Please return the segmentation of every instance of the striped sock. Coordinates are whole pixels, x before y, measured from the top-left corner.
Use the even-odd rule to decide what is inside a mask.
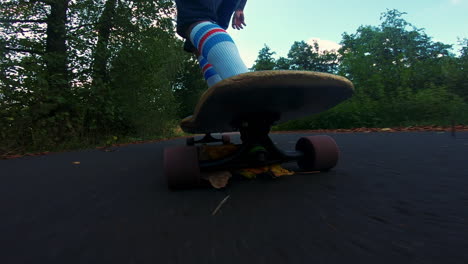
[[[223,80],[232,76],[247,72],[248,70],[241,58],[237,48],[233,40],[227,32],[218,25],[210,22],[202,22],[194,27],[190,35],[190,39],[200,53],[213,67]]]
[[[209,64],[207,60],[202,56],[200,55],[198,58],[199,63],[203,73],[204,77],[207,82],[209,87],[213,86],[213,85],[222,80],[221,78],[213,68],[211,64]]]

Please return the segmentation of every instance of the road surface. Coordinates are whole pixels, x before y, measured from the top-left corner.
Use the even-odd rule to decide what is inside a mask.
[[[409,133],[352,133],[332,134],[342,151],[341,160],[335,169],[327,173],[289,176],[274,180],[235,181],[225,190],[205,189],[173,192],[168,191],[162,172],[162,155],[164,147],[182,143],[184,139],[118,147],[109,151],[93,150],[62,153],[0,161],[0,263],[11,263],[208,263],[468,263],[468,132],[458,133],[457,138],[451,137],[449,133],[431,132]],[[285,149],[292,149],[300,134],[273,134],[272,139]],[[216,214],[212,215],[214,210],[226,196],[230,196]],[[294,169],[296,164],[287,164],[285,168]]]

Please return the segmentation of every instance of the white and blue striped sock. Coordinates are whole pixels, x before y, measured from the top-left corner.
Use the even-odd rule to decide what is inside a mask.
[[[208,84],[209,88],[210,87],[222,80],[218,73],[215,71],[212,65],[208,63],[208,62],[204,57],[200,55],[198,58],[198,61],[200,65],[201,70],[202,68],[203,75]]]
[[[219,75],[223,79],[236,75],[247,72],[248,70],[241,58],[237,48],[233,40],[227,32],[218,25],[211,22],[202,22],[194,27],[190,35],[190,39],[203,57],[212,65],[214,69]]]

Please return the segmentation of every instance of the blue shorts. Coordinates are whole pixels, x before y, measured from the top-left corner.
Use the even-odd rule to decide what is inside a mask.
[[[232,16],[240,0],[176,0],[177,12],[177,33],[184,38],[188,40],[187,31],[192,24],[201,21],[211,21],[217,24],[224,29],[228,28]],[[190,42],[191,41],[187,40],[183,48],[187,51],[192,52],[196,50]]]

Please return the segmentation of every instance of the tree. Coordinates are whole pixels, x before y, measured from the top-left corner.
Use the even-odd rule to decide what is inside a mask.
[[[28,56],[37,59],[38,55],[45,64],[46,76],[49,88],[55,92],[58,92],[68,85],[67,50],[66,40],[67,32],[66,25],[69,0],[59,0],[51,1],[41,0],[28,2],[19,0],[14,0],[0,5],[5,12],[0,16],[0,21],[4,28],[2,36],[5,44],[4,49],[10,59],[20,62]],[[8,70],[14,72],[14,66]],[[12,58],[17,56],[17,60]]]
[[[93,55],[93,65],[92,74],[93,86],[106,81],[108,73],[107,70],[108,61],[110,56],[110,53],[108,49],[110,39],[111,31],[115,26],[115,17],[117,0],[108,0],[105,4],[102,13],[96,26],[97,30],[97,41],[95,49]]]
[[[338,61],[338,54],[332,51],[320,51],[319,43],[315,42],[313,46],[312,46],[303,41],[296,41],[292,45],[287,57],[281,57],[277,60],[273,59],[274,52],[266,45],[261,49],[253,67],[251,69],[255,71],[264,70],[296,70],[313,71],[333,73],[337,73]]]
[[[313,51],[310,45],[303,41],[295,41],[291,47],[288,53],[288,57],[290,60],[290,68],[293,70],[309,70],[311,71],[315,69],[315,65],[316,61],[314,61],[316,55]]]
[[[2,67],[0,93],[4,99],[0,104],[0,111],[4,114],[9,116],[9,120],[17,120],[17,123],[27,123],[26,127],[42,127],[38,130],[28,129],[21,130],[22,136],[26,138],[35,137],[34,133],[49,137],[53,142],[62,140],[62,135],[74,131],[70,122],[70,113],[74,110],[69,102],[70,86],[69,77],[67,37],[68,32],[67,27],[69,4],[70,0],[61,0],[49,1],[45,0],[31,1],[14,0],[0,4],[0,9],[4,10],[0,16],[0,21],[2,25],[1,35],[3,46],[3,54],[2,58],[5,63]],[[62,125],[54,126],[49,123],[59,121]],[[22,111],[28,111],[28,115],[18,113]],[[8,128],[12,124],[6,124]]]
[[[446,77],[442,75],[444,62],[450,55],[449,51],[452,46],[437,42],[433,42],[430,37],[426,35],[422,29],[418,29],[402,18],[405,13],[394,10],[388,10],[380,16],[383,21],[379,27],[367,26],[362,26],[353,34],[344,33],[340,52],[341,57],[340,73],[351,78],[357,87],[374,98],[378,98],[384,95],[395,95],[403,89],[410,89],[414,91],[428,86],[428,82],[437,85],[444,85]]]
[[[457,76],[453,78],[457,81],[452,85],[454,92],[458,94],[468,102],[468,77],[467,79],[468,73],[468,39],[466,38],[458,42],[462,46],[460,50],[460,55],[457,65],[458,69],[449,71]],[[451,64],[452,66],[455,64]]]
[[[54,1],[42,1],[50,5],[50,13],[47,17],[46,44],[45,55],[45,59],[47,67],[47,71],[48,83],[53,93],[59,94],[62,89],[68,90],[68,69],[66,37],[67,35],[67,15],[69,0],[58,0]]]
[[[251,69],[251,70],[256,71],[268,70],[272,70],[274,69],[276,65],[275,60],[272,55],[276,54],[265,44],[264,47],[259,52],[257,59]]]
[[[122,122],[111,122],[104,120],[112,125],[118,126],[114,129],[118,132],[123,131],[130,135],[145,138],[150,138],[156,135],[162,135],[171,133],[178,110],[178,103],[172,89],[176,84],[180,75],[180,70],[183,66],[183,62],[186,57],[182,48],[182,42],[176,40],[174,35],[157,28],[149,29],[153,33],[147,32],[141,35],[146,37],[137,42],[126,43],[111,61],[112,66],[109,71],[110,85],[112,89],[110,94],[112,102],[105,110],[112,114],[109,118],[120,119]],[[96,114],[89,117],[100,118]],[[199,78],[203,77],[199,74]]]
[[[92,129],[95,134],[108,133],[108,128],[114,126],[117,133],[123,126],[132,133],[144,133],[148,137],[150,131],[157,133],[164,131],[155,129],[156,124],[140,121],[149,119],[156,114],[164,116],[154,109],[168,109],[172,112],[174,101],[161,99],[158,93],[170,90],[171,82],[182,63],[182,56],[174,55],[175,51],[183,50],[179,47],[180,41],[176,40],[172,21],[172,17],[175,11],[173,2],[166,0],[123,1],[107,0],[93,17],[87,18],[87,24],[92,26],[98,34],[89,36],[96,44],[88,53],[93,55],[88,59],[90,70],[88,75],[92,80],[89,91],[88,103],[94,106],[85,110],[85,124]],[[167,119],[160,119],[160,128],[166,127]],[[85,10],[92,10],[94,6],[86,6],[82,14],[93,13]],[[153,106],[153,110],[141,110],[149,107]],[[164,108],[155,104],[167,104]],[[139,71],[129,69],[130,65]],[[164,72],[157,67],[165,68]]]
[[[10,140],[11,144],[44,146],[58,144],[63,141],[77,140],[76,136],[97,141],[109,134],[124,133],[133,129],[122,130],[123,124],[130,123],[123,119],[125,107],[121,103],[119,95],[123,89],[133,90],[140,89],[139,94],[151,101],[151,106],[171,112],[175,103],[170,100],[157,100],[152,89],[161,92],[165,89],[169,91],[184,60],[183,56],[173,56],[169,58],[151,56],[155,51],[168,52],[168,57],[176,50],[181,50],[180,41],[175,38],[173,20],[175,9],[174,3],[169,0],[146,0],[142,1],[120,0],[85,0],[81,1],[59,0],[38,0],[32,1],[13,0],[0,2],[0,89],[0,141]],[[130,66],[133,53],[138,54],[140,69],[151,69],[155,74],[138,76],[164,81],[159,82],[155,81],[151,85],[143,84],[137,87],[124,87],[120,84],[118,92],[111,86],[114,82],[110,74],[124,78],[129,75],[128,68],[112,66],[117,56],[126,57]],[[148,117],[154,115],[152,111],[143,112],[141,116],[148,112]],[[164,67],[166,71],[159,71],[156,67]],[[150,49],[148,45],[155,45],[155,49]],[[162,126],[169,122],[164,118]],[[153,60],[162,62],[155,64]],[[164,106],[154,104],[167,104]]]
[[[202,76],[201,70],[198,61],[194,58],[189,58],[184,60],[183,66],[181,67],[177,77],[176,81],[173,86],[173,91],[179,105],[178,118],[184,118],[192,114],[199,99],[203,92],[208,88],[206,82]],[[190,55],[185,55],[188,57]]]
[[[290,69],[295,70],[317,71],[319,72],[336,73],[338,65],[337,54],[333,52],[325,51],[320,51],[319,43],[315,42],[311,45],[303,41],[297,41],[292,45],[288,55],[290,65]]]
[[[289,59],[284,57],[280,57],[276,62],[275,70],[290,70],[291,66],[291,63]]]

